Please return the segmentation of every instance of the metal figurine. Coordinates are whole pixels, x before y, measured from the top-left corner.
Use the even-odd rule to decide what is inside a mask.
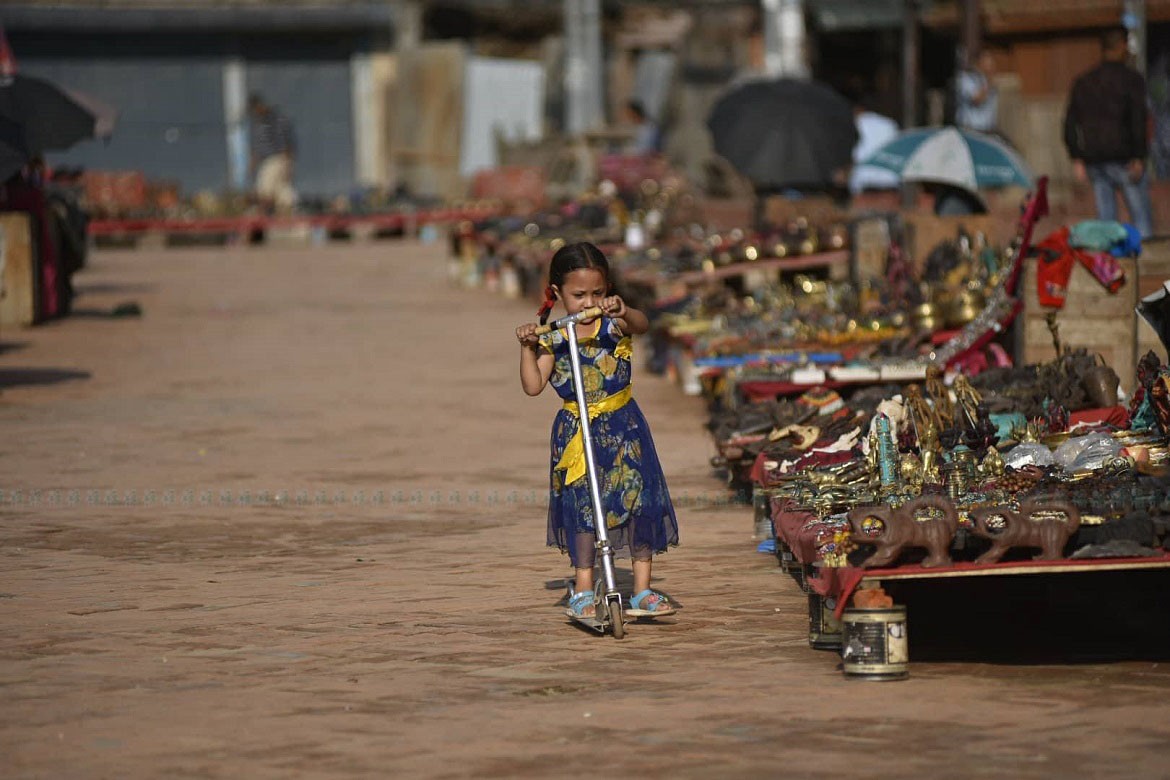
[[[878,441],[878,460],[880,484],[883,491],[889,491],[895,489],[897,485],[897,449],[893,439],[889,418],[883,414],[879,414],[875,423]]]
[[[988,448],[987,453],[979,467],[979,473],[985,479],[992,479],[1000,477],[1004,475],[1006,471],[1006,467],[1002,457],[994,445]]]
[[[939,460],[941,455],[940,438],[940,424],[937,416],[921,393],[920,386],[912,385],[906,389],[906,405],[911,423],[916,435],[918,447],[922,461],[922,483],[936,484],[940,481]]]
[[[923,465],[921,459],[913,453],[905,453],[901,455],[899,463],[899,469],[902,482],[913,492],[920,492],[923,482]]]
[[[941,368],[936,365],[930,365],[926,371],[926,390],[932,400],[934,409],[944,429],[954,424],[954,416],[955,410],[954,405],[950,397],[950,393],[944,382],[944,374]]]
[[[1048,311],[1045,316],[1046,324],[1052,338],[1055,356],[1058,361],[1062,354],[1062,346],[1059,335],[1059,325],[1057,321],[1057,311]]]
[[[940,468],[941,450],[937,431],[933,423],[928,421],[922,429],[919,446],[923,466],[922,471],[922,482],[929,484],[937,484],[941,482]]]

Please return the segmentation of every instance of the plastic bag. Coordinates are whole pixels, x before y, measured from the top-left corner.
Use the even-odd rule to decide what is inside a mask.
[[[1092,433],[1068,439],[1053,454],[1055,462],[1068,472],[1100,469],[1106,463],[1119,455],[1122,448],[1121,444],[1105,433]]]
[[[1054,461],[1053,455],[1047,446],[1036,442],[1024,442],[1013,448],[1003,456],[1004,465],[1016,469],[1031,465],[1043,467],[1052,465]]]

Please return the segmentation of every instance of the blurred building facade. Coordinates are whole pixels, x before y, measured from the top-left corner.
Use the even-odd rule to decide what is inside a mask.
[[[162,5],[152,0],[15,0],[0,13],[21,70],[91,94],[121,110],[117,132],[109,144],[87,143],[61,156],[61,162],[99,169],[139,169],[152,178],[177,180],[185,190],[240,188],[246,171],[245,110],[247,95],[257,91],[291,118],[299,139],[297,186],[302,193],[330,196],[370,185],[441,197],[459,197],[475,169],[501,161],[508,144],[564,144],[573,72],[574,45],[565,21],[572,8],[594,8],[602,46],[599,72],[586,74],[601,86],[603,125],[616,124],[629,97],[637,97],[664,130],[664,152],[700,185],[712,179],[713,161],[704,119],[718,95],[739,77],[768,71],[777,46],[797,47],[808,74],[902,122],[908,104],[919,123],[942,118],[930,110],[954,74],[965,12],[974,7],[982,36],[1001,51],[1002,127],[1040,171],[1062,175],[1067,166],[1059,141],[1059,119],[1070,81],[1096,59],[1095,36],[1102,26],[1118,23],[1128,0],[800,0],[693,0],[670,4],[587,0],[183,0]],[[1154,84],[1170,21],[1170,0],[1145,0]],[[904,53],[909,29],[917,38],[915,79],[906,81]],[[768,26],[782,16],[787,20],[779,33]],[[791,24],[794,10],[804,22],[801,30]]]
[[[176,3],[163,8],[156,3],[10,3],[0,13],[20,69],[89,94],[120,110],[117,132],[108,143],[89,142],[59,156],[58,162],[94,168],[140,170],[153,178],[180,181],[185,190],[242,188],[246,174],[247,152],[245,129],[247,95],[257,92],[291,118],[299,140],[297,180],[304,191],[343,192],[359,180],[357,165],[378,143],[377,130],[359,108],[375,80],[374,53],[389,49],[393,30],[392,10],[386,5],[341,3],[298,7],[289,3]]]

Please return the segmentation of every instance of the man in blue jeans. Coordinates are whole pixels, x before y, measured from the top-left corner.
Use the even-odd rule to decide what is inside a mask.
[[[1145,79],[1127,64],[1127,33],[1123,27],[1106,30],[1102,37],[1102,63],[1079,77],[1073,85],[1064,124],[1064,140],[1073,161],[1075,175],[1080,182],[1091,181],[1099,219],[1117,220],[1116,192],[1120,190],[1134,225],[1144,239],[1152,234],[1151,205],[1146,160],[1148,152],[1148,113]]]

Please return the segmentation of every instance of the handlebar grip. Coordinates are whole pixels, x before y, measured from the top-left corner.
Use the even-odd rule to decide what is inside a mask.
[[[545,325],[540,326],[535,330],[535,335],[540,336],[551,332],[577,323],[583,320],[602,316],[604,313],[600,307],[591,307],[575,314],[567,316]]]

